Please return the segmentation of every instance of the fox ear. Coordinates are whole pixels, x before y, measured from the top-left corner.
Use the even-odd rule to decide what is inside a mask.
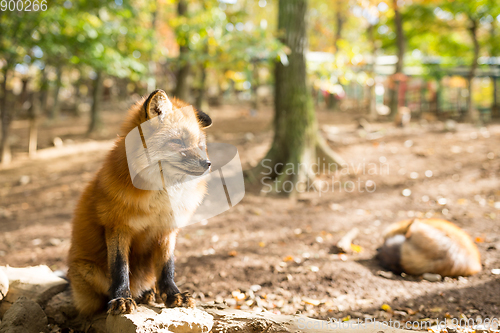
[[[203,129],[210,127],[212,125],[212,121],[208,114],[207,114],[200,110],[196,110],[196,115],[198,120],[200,124]]]
[[[172,111],[173,106],[166,93],[162,89],[157,89],[149,95],[144,104],[146,119],[151,119],[158,116],[162,121],[166,114]]]

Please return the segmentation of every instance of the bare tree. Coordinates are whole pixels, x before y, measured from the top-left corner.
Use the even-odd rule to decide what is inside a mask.
[[[275,68],[275,100],[274,137],[272,145],[266,156],[254,170],[254,175],[263,180],[263,175],[274,181],[273,191],[288,195],[296,193],[297,187],[315,178],[316,166],[323,171],[326,163],[343,163],[342,159],[334,153],[317,131],[317,122],[306,82],[306,65],[304,53],[307,46],[306,23],[307,0],[279,0],[278,30],[282,33],[282,41],[291,51],[286,65],[281,62],[277,62]],[[269,168],[273,170],[266,173]]]
[[[2,164],[9,164],[11,160],[11,154],[9,142],[9,133],[11,118],[11,113],[7,106],[7,85],[8,77],[10,73],[10,65],[8,62],[3,69],[3,79],[0,87],[2,95],[0,101],[0,112],[2,135],[0,143],[1,155],[0,154]]]
[[[186,37],[183,42],[180,46],[180,51],[179,58],[181,62],[179,70],[177,74],[177,82],[176,87],[174,91],[174,96],[183,100],[187,100],[189,96],[189,88],[188,81],[191,69],[190,63],[188,59],[189,49],[189,41]],[[188,12],[188,4],[186,0],[179,0],[177,8],[178,14],[180,16],[187,16]]]
[[[94,132],[102,126],[102,122],[100,112],[100,106],[102,97],[103,85],[103,78],[104,74],[102,70],[96,70],[96,77],[94,81],[93,94],[93,99],[90,116],[91,116],[91,120],[88,131],[89,134]]]
[[[390,100],[389,104],[390,108],[390,117],[393,118],[397,114],[399,97],[400,83],[403,71],[403,65],[405,49],[405,37],[404,35],[402,18],[400,10],[398,3],[398,0],[393,0],[394,20],[396,35],[397,61],[395,67],[395,71],[393,77],[393,82],[392,86],[390,90]]]
[[[477,109],[474,107],[472,97],[473,80],[476,74],[478,59],[479,57],[480,47],[478,39],[478,28],[479,20],[471,15],[469,15],[469,26],[468,30],[473,43],[473,57],[467,79],[467,86],[468,92],[466,100],[467,106],[467,110],[466,119],[471,122],[476,123],[480,122],[480,116]]]

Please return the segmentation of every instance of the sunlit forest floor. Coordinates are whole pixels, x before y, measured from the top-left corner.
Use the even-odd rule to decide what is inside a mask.
[[[455,131],[448,131],[442,122],[429,123],[413,122],[406,128],[397,128],[391,123],[372,123],[369,132],[358,129],[357,116],[339,112],[318,111],[320,127],[332,146],[352,166],[342,174],[331,174],[318,177],[331,187],[327,193],[310,192],[302,194],[294,201],[260,193],[261,186],[248,185],[246,196],[236,207],[210,220],[206,225],[196,224],[181,230],[176,251],[177,281],[181,290],[191,291],[198,300],[205,302],[218,301],[241,309],[258,308],[286,314],[301,313],[318,318],[369,318],[407,320],[466,316],[470,318],[492,318],[500,313],[500,275],[494,275],[491,270],[500,268],[500,125],[493,124],[481,129],[465,124],[458,124]],[[125,111],[113,111],[109,105],[103,115],[105,128],[97,137],[85,138],[86,119],[66,118],[54,124],[41,123],[39,147],[43,148],[35,161],[27,159],[28,122],[14,121],[14,163],[0,171],[0,265],[21,266],[47,264],[53,269],[65,269],[66,254],[69,248],[72,212],[83,188],[98,169],[116,134]],[[476,240],[482,255],[483,271],[473,277],[431,282],[414,277],[402,277],[384,273],[372,258],[382,241],[381,232],[388,224],[406,218],[431,216],[445,217],[463,228]],[[267,150],[271,139],[272,108],[264,107],[252,118],[247,107],[226,105],[209,111],[215,123],[209,131],[209,141],[227,142],[237,145],[245,168],[256,164]],[[335,254],[334,246],[339,239],[355,226],[361,231],[354,241],[356,253],[344,255]],[[64,143],[63,148],[50,148],[54,137],[60,137]],[[380,310],[383,303],[391,306],[389,311]],[[355,188],[345,186],[350,181],[354,182]],[[332,175],[337,183],[332,191]],[[372,193],[365,190],[367,182]],[[115,108],[127,109],[124,104]]]

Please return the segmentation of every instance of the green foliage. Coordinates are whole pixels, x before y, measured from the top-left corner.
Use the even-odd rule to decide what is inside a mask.
[[[149,58],[155,42],[153,29],[145,23],[150,15],[147,9],[148,2],[133,2],[127,1],[120,5],[110,1],[81,1],[50,3],[46,11],[31,12],[19,11],[11,13],[2,12],[1,29],[5,33],[0,40],[0,57],[12,62],[21,62],[25,54],[35,58],[39,58],[41,68],[46,65],[57,66],[86,66],[119,77],[129,77],[136,80],[146,71],[145,63]]]
[[[135,81],[145,79],[150,61],[163,63],[167,54],[169,61],[178,65],[188,61],[195,68],[205,67],[215,73],[223,73],[229,70],[251,77],[256,65],[267,66],[280,59],[285,62],[287,51],[279,41],[276,27],[277,1],[238,0],[233,4],[228,1],[210,0],[186,0],[189,9],[184,17],[177,14],[177,0],[154,1],[122,0],[110,1],[60,0],[48,3],[47,11],[0,11],[0,59],[12,69],[18,64],[58,67],[78,68],[84,72],[91,70],[104,72],[112,76],[129,78]],[[419,65],[439,62],[439,68],[461,65],[471,65],[473,45],[469,31],[471,20],[478,23],[478,36],[481,47],[480,56],[500,56],[500,0],[435,0],[400,1],[407,53],[406,64]],[[309,0],[309,50],[333,53],[339,12],[342,19],[342,33],[337,43],[340,49],[333,63],[319,66],[315,72],[319,77],[336,76],[331,83],[357,78],[356,72],[366,65],[375,49],[380,56],[394,54],[396,50],[394,22],[393,0],[367,0],[341,1]],[[189,49],[178,58],[174,49],[166,50],[166,32],[153,26],[154,15],[174,35],[178,45]]]
[[[41,16],[36,12],[31,12],[15,11],[11,12],[7,11],[0,11],[0,59],[4,60],[9,68],[19,62],[22,62],[25,56],[29,54],[29,49],[34,45],[32,35],[32,33],[39,24],[41,20]]]
[[[187,46],[189,50],[183,59],[177,59],[181,62],[189,61],[193,66],[202,65],[206,68],[210,68],[223,71],[229,69],[236,71],[243,71],[248,68],[249,63],[257,61],[273,61],[283,54],[284,49],[272,30],[264,24],[254,23],[255,17],[250,17],[248,13],[252,4],[248,3],[244,5],[227,5],[215,0],[208,0],[201,2],[190,1],[187,15],[171,18],[169,22],[176,32],[177,41],[180,46]]]

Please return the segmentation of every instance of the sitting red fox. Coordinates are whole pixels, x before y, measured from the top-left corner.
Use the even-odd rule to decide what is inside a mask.
[[[167,307],[194,307],[194,299],[187,293],[180,293],[174,281],[174,261],[173,256],[177,232],[175,220],[180,219],[189,219],[202,200],[206,190],[206,183],[200,179],[176,185],[169,197],[165,190],[142,190],[134,187],[129,173],[124,136],[139,125],[155,117],[159,117],[158,128],[150,138],[154,140],[155,153],[169,170],[171,175],[201,175],[209,169],[211,164],[207,158],[205,129],[212,124],[210,117],[201,111],[180,111],[186,104],[179,100],[170,101],[164,91],[157,90],[131,108],[121,128],[121,134],[98,173],[85,190],[77,206],[73,222],[72,241],[69,256],[69,277],[76,307],[85,316],[108,308],[110,314],[132,313],[136,308],[136,301],[147,302],[152,301],[156,291]]]
[[[378,250],[377,258],[382,266],[399,274],[403,272],[413,275],[420,275],[426,273],[433,273],[452,277],[473,275],[482,270],[479,251],[477,247],[468,234],[451,222],[440,219],[414,219],[400,221],[389,226],[385,233],[385,242]]]

